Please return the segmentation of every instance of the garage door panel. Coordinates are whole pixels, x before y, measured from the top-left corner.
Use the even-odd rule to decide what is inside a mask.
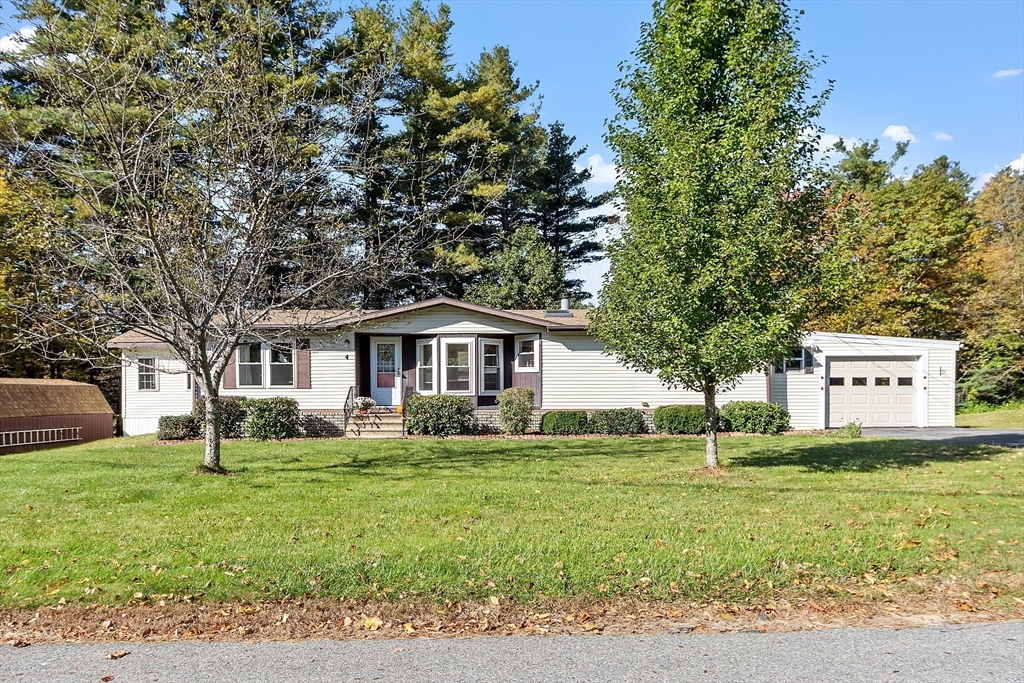
[[[917,358],[878,357],[874,358],[842,358],[829,361],[829,379],[827,383],[829,414],[829,426],[835,428],[854,421],[859,422],[864,426],[915,426],[917,422]]]

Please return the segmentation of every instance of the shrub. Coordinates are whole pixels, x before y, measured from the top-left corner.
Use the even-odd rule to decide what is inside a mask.
[[[849,422],[835,431],[836,436],[847,438],[860,438],[862,435],[862,425],[858,422]]]
[[[476,430],[472,404],[469,397],[441,394],[439,395],[410,395],[406,401],[404,411],[407,429],[410,434],[419,435],[447,436],[471,433]]]
[[[723,429],[740,432],[763,434],[777,434],[790,430],[790,413],[781,405],[755,401],[734,401],[726,404],[722,409]]]
[[[644,418],[644,414],[641,410],[634,408],[625,408],[621,409],[595,411],[590,417],[589,424],[590,432],[594,434],[621,435],[632,435],[646,433],[647,429]]]
[[[227,396],[219,397],[221,417],[221,438],[242,438],[244,434],[244,429],[247,416],[246,401],[245,397]],[[201,433],[205,431],[205,398],[197,398],[192,414]]]
[[[297,437],[299,431],[300,415],[297,402],[294,398],[275,397],[273,398],[250,399],[245,402],[247,413],[244,430],[248,438],[259,440],[279,440]]]
[[[533,412],[535,395],[532,388],[524,387],[514,387],[503,390],[497,399],[499,406],[499,420],[504,433],[512,435],[519,435],[524,434],[530,424]]]
[[[201,432],[199,424],[192,415],[177,415],[173,416],[163,416],[159,418],[157,437],[160,440],[182,440],[198,438]]]
[[[542,419],[542,432],[546,434],[567,435],[575,435],[586,434],[588,430],[588,420],[586,411],[564,410],[566,411],[552,411],[545,413]]]
[[[705,434],[705,409],[703,405],[667,405],[656,408],[653,418],[654,425],[657,431],[669,434]]]

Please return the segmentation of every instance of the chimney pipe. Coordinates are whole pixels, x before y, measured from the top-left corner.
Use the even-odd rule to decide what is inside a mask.
[[[568,293],[563,293],[561,297],[560,306],[561,310],[570,310],[570,297]]]

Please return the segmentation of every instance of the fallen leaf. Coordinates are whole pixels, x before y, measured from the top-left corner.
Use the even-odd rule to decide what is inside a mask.
[[[30,644],[29,642],[22,640],[17,640],[11,644],[13,647],[18,648],[28,647]]]
[[[284,614],[283,615],[281,621],[282,624],[286,623],[289,617],[290,616],[286,613]]]
[[[118,651],[112,652],[105,655],[105,659],[110,660],[116,660],[126,656],[131,653],[126,650],[120,650]]]
[[[379,629],[383,625],[383,621],[379,618],[375,617],[369,617],[364,620],[364,626],[367,630],[374,631]]]
[[[411,622],[408,622],[404,624],[404,628],[407,633],[412,633],[416,632]]]
[[[498,597],[494,596],[490,596],[490,602],[494,605],[499,605],[500,601]]]
[[[114,676],[110,675],[106,676],[105,676],[100,679],[101,683],[109,683],[109,682],[114,680]]]

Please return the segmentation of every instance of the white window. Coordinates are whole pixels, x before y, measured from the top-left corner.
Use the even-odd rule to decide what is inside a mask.
[[[237,386],[242,387],[263,387],[262,347],[260,343],[245,343],[238,346],[237,357],[237,371],[238,377]]]
[[[515,337],[515,370],[518,372],[539,372],[539,335],[528,335]]]
[[[480,339],[481,369],[480,379],[481,385],[480,395],[494,395],[501,392],[503,384],[503,341],[498,339]]]
[[[270,346],[270,386],[294,386],[294,358],[293,347],[289,344],[275,344]]]
[[[786,372],[813,372],[813,354],[808,349],[799,348],[793,350],[789,357],[784,360],[781,365],[773,366],[774,371],[777,375]]]
[[[138,389],[144,391],[154,391],[158,390],[157,381],[156,359],[151,357],[143,358],[137,358],[138,368]]]
[[[435,339],[427,339],[417,341],[416,364],[416,391],[422,394],[431,394],[436,393],[435,379]]]
[[[471,339],[443,339],[442,358],[444,369],[443,382],[443,392],[454,394],[473,394],[473,374],[474,356],[473,349],[475,340]]]

